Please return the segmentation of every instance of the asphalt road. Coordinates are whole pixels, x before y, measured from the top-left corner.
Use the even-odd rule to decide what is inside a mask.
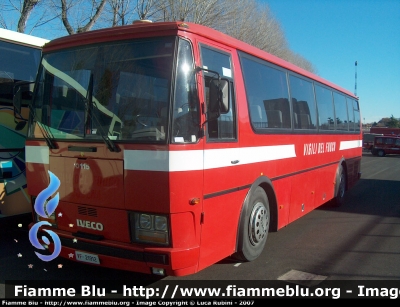
[[[6,280],[30,281],[34,280],[101,281],[136,280],[145,286],[155,284],[160,281],[199,280],[271,280],[282,279],[293,274],[302,274],[295,278],[303,278],[321,277],[327,280],[400,280],[400,155],[396,156],[377,157],[365,152],[362,161],[362,178],[352,190],[348,191],[344,205],[339,208],[324,205],[277,232],[269,234],[265,249],[259,258],[250,263],[239,263],[226,259],[193,275],[182,277],[160,277],[91,266],[60,259],[48,262],[41,261],[34,253],[28,238],[28,232],[26,228],[3,226],[0,232],[0,297],[4,297],[4,284]]]

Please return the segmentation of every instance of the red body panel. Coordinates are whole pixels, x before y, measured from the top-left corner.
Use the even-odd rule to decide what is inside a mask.
[[[100,207],[108,207],[111,202],[115,209],[125,209],[124,202],[124,189],[123,164],[123,160],[108,160],[102,159],[73,157],[67,158],[62,156],[54,157],[50,156],[50,171],[56,175],[62,183],[59,190],[60,196],[60,200],[62,201],[80,204],[93,205]],[[88,172],[86,168],[91,169]]]

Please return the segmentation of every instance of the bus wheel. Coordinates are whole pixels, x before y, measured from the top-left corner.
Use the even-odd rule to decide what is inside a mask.
[[[242,212],[243,216],[241,217],[244,219],[240,226],[241,227],[239,235],[238,250],[234,257],[239,260],[244,261],[251,261],[257,258],[261,253],[265,245],[268,234],[270,221],[270,214],[268,198],[265,192],[261,187],[257,187],[253,193],[250,196],[247,209]]]
[[[342,165],[340,165],[339,174],[339,176],[337,178],[335,188],[335,196],[333,200],[333,205],[336,207],[340,207],[343,203],[346,190],[346,174],[344,169]]]
[[[385,156],[385,152],[382,150],[378,150],[377,154],[378,154],[379,157],[384,157]]]

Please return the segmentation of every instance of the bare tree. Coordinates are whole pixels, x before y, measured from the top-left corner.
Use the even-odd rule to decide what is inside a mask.
[[[130,22],[130,18],[129,16],[133,14],[133,9],[131,9],[131,0],[108,0],[108,4],[111,8],[112,22],[111,26],[114,27],[120,25],[125,25],[129,23]],[[108,23],[107,18],[102,17],[107,25]],[[105,8],[106,13],[110,9],[106,8]]]
[[[190,12],[192,5],[193,0],[161,0],[158,4],[160,15],[155,17],[160,20],[167,21],[184,21],[187,17]]]
[[[61,19],[64,26],[69,34],[73,34],[83,32],[90,31],[100,16],[105,6],[107,0],[93,0],[89,1],[81,0],[61,0]],[[76,15],[72,17],[75,23],[75,30],[73,25],[71,25],[69,13]],[[76,5],[79,8],[74,12],[72,13],[73,9]]]
[[[315,68],[312,63],[299,54],[292,52],[294,51],[289,50],[288,49],[287,54],[284,58],[286,60],[310,72],[317,73],[316,69]]]
[[[150,19],[154,15],[159,8],[156,0],[107,0],[107,4],[101,17],[101,24],[106,26],[110,25],[111,20],[111,27],[130,24],[134,20],[141,19],[139,20]]]
[[[203,0],[202,3],[195,1],[195,5],[190,15],[192,22],[204,25],[210,27],[214,28],[218,28],[218,25],[222,25],[224,24],[233,17],[232,2],[239,2],[241,1],[213,0]]]
[[[159,0],[155,6],[155,10],[153,14],[155,21],[185,21],[192,22],[212,27],[219,25],[229,13],[230,9],[230,4],[226,2],[239,2],[236,0],[164,0]]]
[[[125,0],[109,0],[109,5],[111,6],[112,16],[112,27],[115,27],[117,24],[118,26],[119,17],[119,13],[121,6],[124,1]]]
[[[155,2],[157,1],[151,0],[137,0],[136,3],[136,11],[138,16],[140,20],[144,20],[149,18],[154,15],[154,14],[157,9],[155,6]]]
[[[5,19],[3,15],[4,14],[2,13],[7,11],[6,4],[4,3],[0,3],[0,26],[3,28],[7,29],[7,24]]]
[[[94,28],[100,28],[110,26],[125,25],[131,22],[135,17],[139,19],[151,19],[155,21],[186,21],[201,24],[218,30],[288,61],[309,71],[314,72],[314,67],[310,62],[300,55],[290,50],[284,34],[279,23],[272,14],[267,4],[263,4],[255,0],[3,0],[8,2],[8,9],[18,9],[21,13],[21,17],[18,23],[18,28],[22,29],[34,8],[41,2],[51,1],[56,9],[50,16],[61,16],[62,23],[69,34],[88,31]],[[5,25],[4,17],[0,12],[0,25]],[[22,8],[18,7],[18,1],[23,1]],[[1,12],[5,4],[0,4]]]
[[[230,18],[226,23],[218,25],[221,31],[240,40],[292,63],[309,71],[314,72],[312,64],[298,54],[294,53],[290,50],[284,34],[278,21],[273,16],[267,4],[262,5],[254,0],[240,0],[230,5],[231,9]]]
[[[52,14],[49,14],[46,5],[49,0],[4,0],[4,2],[0,4],[0,26],[7,29],[11,29],[15,27],[16,31],[23,33],[27,33],[27,27],[28,19],[30,19],[32,12],[36,11],[35,12],[33,21],[31,20],[29,27],[29,33],[35,29],[55,19],[57,17]],[[18,21],[9,18],[10,14],[8,13],[13,12],[18,12]]]
[[[40,1],[41,0],[24,0],[23,3],[20,18],[18,22],[17,31],[23,33],[25,32],[26,24],[29,17],[31,13],[35,7]]]
[[[155,16],[157,21],[170,21],[175,20],[193,22],[211,27],[247,43],[277,56],[310,71],[314,71],[312,64],[298,54],[293,53],[289,48],[283,32],[279,23],[273,16],[267,4],[261,4],[255,0],[160,0],[158,3],[158,10]]]

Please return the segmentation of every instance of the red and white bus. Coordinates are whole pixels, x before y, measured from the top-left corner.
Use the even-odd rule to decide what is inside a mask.
[[[77,34],[53,40],[45,46],[36,84],[26,148],[26,164],[29,193],[34,201],[38,194],[49,186],[49,171],[60,179],[58,206],[50,220],[62,243],[61,256],[73,261],[81,261],[100,266],[151,274],[179,276],[195,273],[229,256],[245,261],[252,261],[260,255],[265,245],[269,231],[276,231],[331,200],[340,205],[346,192],[359,180],[362,152],[362,134],[358,99],[349,92],[317,76],[256,48],[207,27],[185,22],[151,23],[147,22]]]

